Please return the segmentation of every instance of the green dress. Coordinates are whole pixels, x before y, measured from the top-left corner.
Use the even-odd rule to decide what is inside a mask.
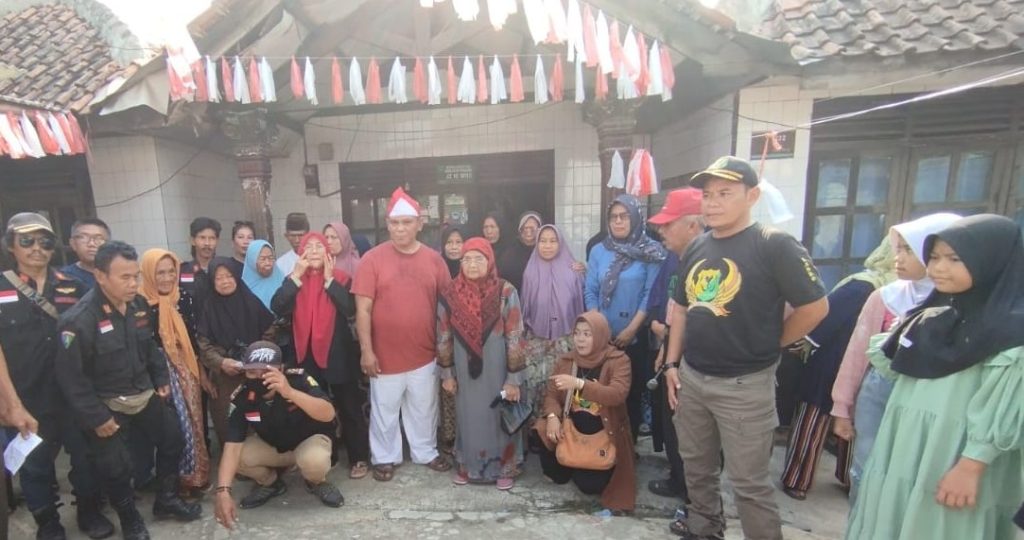
[[[850,517],[846,538],[850,540],[898,539],[961,540],[965,539],[1010,540],[1017,534],[1012,518],[1024,495],[1024,346],[1002,352],[963,371],[937,379],[921,379],[898,375],[864,473],[859,495]],[[934,500],[940,480],[961,456],[988,463],[980,481],[976,508],[959,510],[942,506]],[[884,357],[879,349],[887,334],[873,336],[868,353],[874,362]]]

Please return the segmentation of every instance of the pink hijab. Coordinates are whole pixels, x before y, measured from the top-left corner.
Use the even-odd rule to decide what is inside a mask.
[[[360,261],[360,257],[351,235],[350,230],[343,222],[329,222],[325,228],[329,227],[333,228],[340,239],[341,245],[341,252],[335,256],[335,268],[343,271],[350,276],[354,276]]]

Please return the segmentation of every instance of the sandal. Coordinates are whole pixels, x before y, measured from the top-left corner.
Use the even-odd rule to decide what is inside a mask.
[[[445,472],[449,471],[452,467],[451,463],[443,457],[439,455],[430,462],[426,464],[427,467],[436,472]]]
[[[784,488],[783,492],[790,497],[796,500],[802,501],[806,499],[807,493],[806,491],[801,490],[794,488]]]
[[[373,477],[376,481],[385,482],[392,480],[394,473],[394,465],[390,464],[373,465]]]
[[[349,477],[352,479],[361,479],[367,476],[369,472],[369,464],[365,461],[358,461],[351,467]]]

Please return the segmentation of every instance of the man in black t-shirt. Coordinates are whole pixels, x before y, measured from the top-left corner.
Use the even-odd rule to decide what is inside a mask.
[[[751,209],[760,195],[758,176],[748,162],[730,156],[721,158],[691,179],[691,185],[703,190],[702,213],[709,230],[691,243],[682,259],[666,358],[672,367],[666,371],[670,405],[674,410],[681,457],[686,464],[686,481],[691,502],[686,520],[673,523],[672,531],[690,540],[723,538],[724,524],[720,494],[720,452],[724,452],[725,468],[733,484],[736,504],[746,539],[781,540],[781,525],[769,471],[774,428],[778,425],[775,403],[774,373],[781,348],[808,334],[829,312],[824,286],[806,250],[789,234],[752,222]],[[785,304],[793,306],[793,313],[784,320]]]
[[[247,348],[243,359],[246,381],[233,394],[224,449],[218,473],[215,507],[217,521],[230,530],[236,522],[235,502],[231,494],[231,484],[236,472],[255,481],[254,489],[241,501],[242,508],[255,508],[286,491],[286,485],[279,476],[278,469],[297,466],[304,479],[308,490],[313,493],[327,506],[339,507],[345,502],[340,491],[325,479],[331,465],[332,437],[335,425],[335,411],[330,399],[313,378],[299,369],[282,370],[282,352],[276,344],[266,341],[256,341]]]

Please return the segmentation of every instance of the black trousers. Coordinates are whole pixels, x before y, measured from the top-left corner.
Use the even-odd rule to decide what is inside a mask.
[[[364,409],[368,403],[368,394],[357,379],[347,383],[330,385],[332,400],[339,418],[342,430],[341,441],[346,448],[350,467],[361,461],[369,463],[370,454],[367,416]]]
[[[637,440],[640,425],[644,422],[643,398],[645,393],[649,392],[646,387],[647,382],[653,374],[653,367],[650,362],[648,341],[647,337],[649,333],[645,328],[637,332],[637,339],[633,344],[625,348],[624,352],[630,358],[631,370],[631,384],[629,393],[627,397],[627,410],[629,418],[633,443]]]
[[[559,485],[566,484],[571,480],[582,493],[589,495],[597,495],[603,492],[611,478],[614,468],[604,471],[576,469],[563,466],[557,460],[555,452],[542,444],[539,455],[543,474]]]
[[[660,376],[658,389],[652,393],[652,414],[654,421],[660,428],[664,449],[670,468],[669,480],[674,490],[681,494],[685,500],[687,490],[685,480],[684,464],[679,452],[679,439],[673,421],[673,411],[669,410],[667,398],[667,387],[664,376]]]
[[[139,413],[132,415],[115,412],[111,413],[120,428],[113,436],[102,438],[91,430],[86,433],[90,456],[95,464],[106,492],[114,503],[133,497],[132,478],[133,468],[129,442],[133,430],[141,430],[156,447],[156,474],[162,485],[171,485],[170,478],[175,478],[173,485],[177,486],[178,466],[184,444],[180,426],[170,404],[166,403],[155,394]]]

